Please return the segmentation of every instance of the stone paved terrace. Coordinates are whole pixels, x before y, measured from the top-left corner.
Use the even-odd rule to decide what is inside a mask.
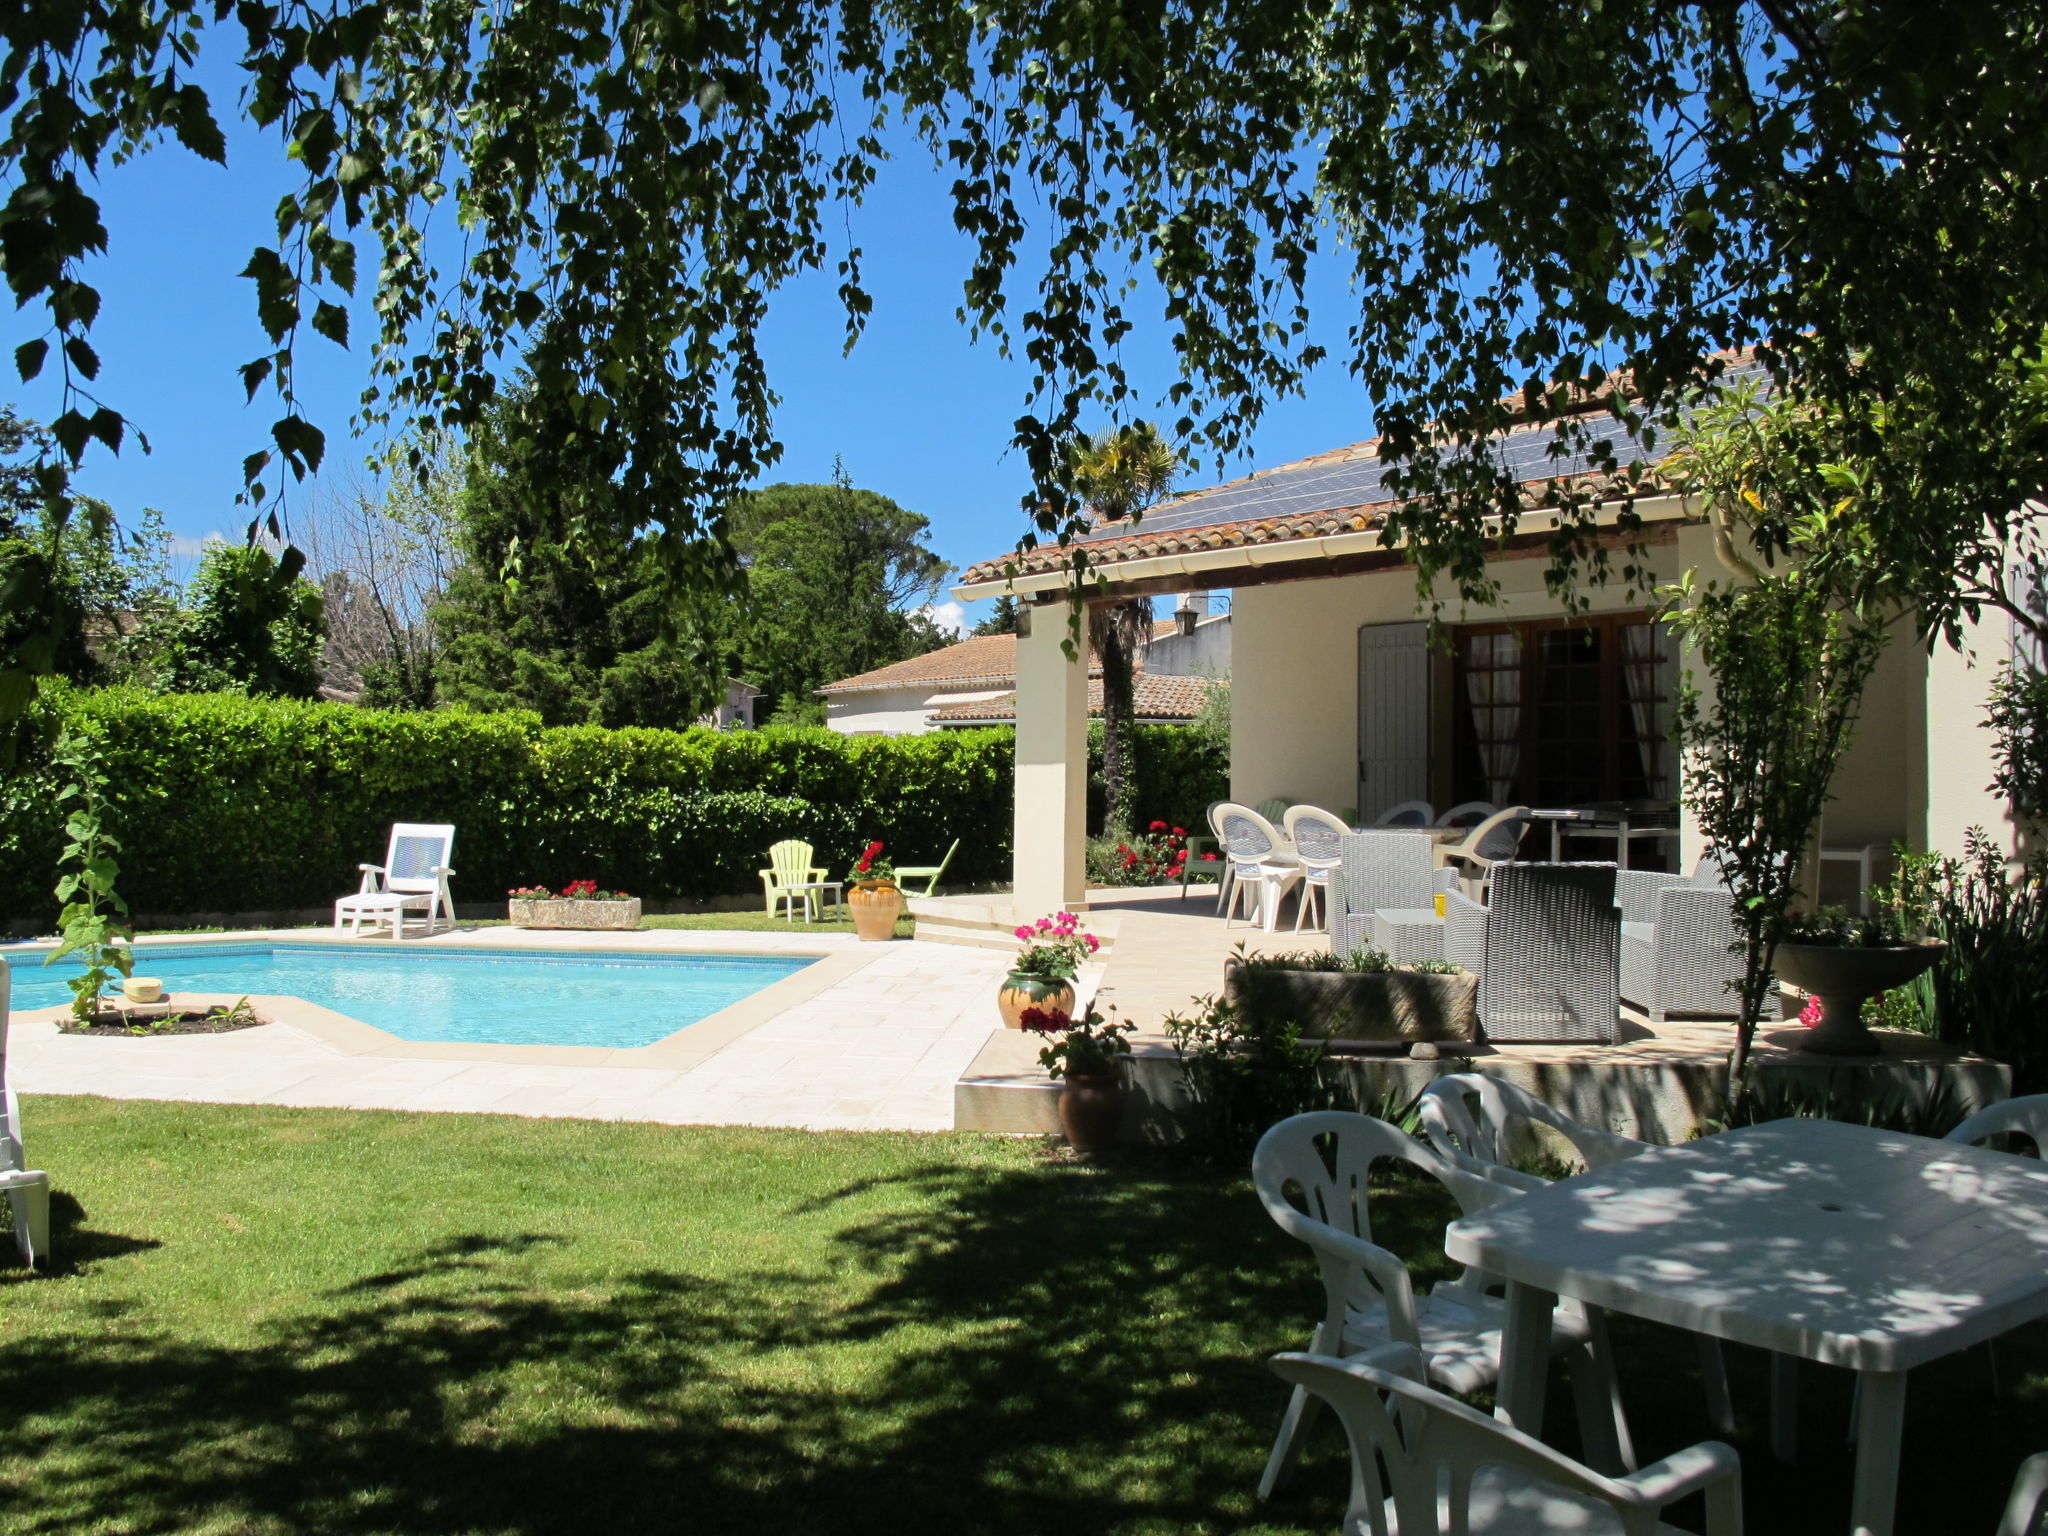
[[[993,951],[906,941],[864,945],[845,933],[806,933],[800,925],[787,934],[664,930],[601,935],[472,928],[404,941],[407,948],[518,947],[604,951],[818,955],[820,962],[654,1045],[633,1050],[408,1042],[297,999],[253,999],[272,1023],[236,1033],[125,1040],[61,1035],[55,1008],[14,1014],[7,1050],[8,1081],[21,1092],[359,1108],[485,1112],[669,1122],[845,1129],[941,1130],[953,1126],[953,1085],[987,1040],[1005,957]],[[320,930],[295,930],[145,939],[152,947],[228,940],[389,945],[389,939],[338,940]]]
[[[1716,1083],[1732,1046],[1732,1025],[1726,1020],[1676,1019],[1655,1025],[1625,1004],[1617,1044],[1480,1044],[1470,1053],[1473,1068],[1503,1074],[1582,1120],[1665,1143],[1686,1138],[1717,1101]],[[1114,937],[1095,997],[1141,1026],[1133,1040],[1137,1082],[1147,1099],[1170,1100],[1174,1094],[1174,1056],[1161,1027],[1169,1012],[1189,1012],[1203,995],[1221,992],[1224,961],[1240,943],[1251,952],[1328,949],[1325,933],[1291,933],[1292,904],[1275,934],[1216,917],[1211,894],[1173,887],[1127,891],[1091,890],[1085,920],[1089,928]],[[1802,1052],[1802,1028],[1789,1023],[1759,1032],[1753,1056],[1761,1071],[1790,1074],[1806,1087],[1922,1095],[1944,1079],[1963,1105],[1973,1107],[2007,1095],[2005,1068],[1914,1034],[1886,1031],[1886,1054],[1875,1067]],[[962,1127],[1020,1132],[1057,1130],[1053,1092],[1036,1063],[1037,1041],[998,1030],[964,1076],[956,1102]],[[1395,1056],[1362,1055],[1346,1059],[1367,1105],[1387,1094],[1406,1100],[1440,1072],[1464,1070],[1458,1061],[1427,1062]],[[984,896],[961,903],[964,907],[1002,899]],[[917,902],[921,913],[947,903]]]

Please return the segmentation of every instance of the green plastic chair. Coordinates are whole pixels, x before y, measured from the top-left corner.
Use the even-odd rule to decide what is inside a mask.
[[[779,901],[793,917],[793,904],[799,896],[805,901],[807,922],[818,914],[820,891],[800,888],[813,882],[827,879],[829,872],[813,863],[814,851],[809,843],[797,840],[785,840],[772,846],[768,854],[772,868],[758,872],[764,883],[766,914],[775,915]]]
[[[1275,797],[1259,803],[1256,808],[1260,816],[1277,826],[1283,821],[1286,812],[1297,803],[1285,797]]]
[[[895,871],[899,885],[907,888],[906,882],[911,879],[927,879],[924,891],[911,893],[930,897],[935,895],[936,887],[948,868],[962,841],[956,838],[938,865],[934,866],[919,866],[897,865]]]

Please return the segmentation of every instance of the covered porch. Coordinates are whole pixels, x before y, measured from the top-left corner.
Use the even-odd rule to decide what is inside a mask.
[[[1372,532],[1230,544],[1217,550],[1091,559],[1109,581],[1095,601],[1163,595],[1198,585],[1232,592],[1234,633],[1230,798],[1251,806],[1274,798],[1321,807],[1361,826],[1399,802],[1423,800],[1440,812],[1466,802],[1560,808],[1600,801],[1669,809],[1663,827],[1641,815],[1625,848],[1633,867],[1690,870],[1705,849],[1681,794],[1670,716],[1686,667],[1665,627],[1653,623],[1653,589],[1692,569],[1710,576],[1718,569],[1711,531],[1672,498],[1639,505],[1650,573],[1634,592],[1593,588],[1584,611],[1571,613],[1543,586],[1542,531],[1507,540],[1491,567],[1499,602],[1482,610],[1447,604],[1435,638],[1418,610],[1414,570]],[[1981,824],[2010,837],[2003,806],[1987,791],[1995,766],[1982,708],[2010,638],[1988,621],[1977,626],[1969,659],[1942,645],[1930,653],[1904,636],[1890,647],[1871,682],[1822,827],[1822,901],[1853,905],[1868,882],[1885,877],[1891,844],[1960,853],[1965,829]],[[964,598],[1014,586],[1020,599],[1012,903],[1020,917],[1116,898],[1088,888],[1086,872],[1086,668],[1062,649],[1069,632],[1063,576],[1052,571],[956,589]],[[1616,839],[1567,834],[1565,857],[1615,858]]]

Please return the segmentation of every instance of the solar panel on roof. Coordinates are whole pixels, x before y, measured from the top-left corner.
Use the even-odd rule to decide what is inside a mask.
[[[1140,527],[1145,531],[1172,531],[1257,520],[1310,516],[1318,513],[1390,505],[1397,497],[1384,483],[1385,467],[1372,456],[1353,460],[1278,468],[1246,480],[1192,493],[1144,515]],[[1522,482],[1588,473],[1594,468],[1589,450],[1596,441],[1610,445],[1617,462],[1658,461],[1669,455],[1669,438],[1660,432],[1657,447],[1646,457],[1623,423],[1605,414],[1582,420],[1593,442],[1553,459],[1553,429],[1549,426],[1511,430],[1484,448]],[[1723,385],[1760,374],[1762,366],[1746,359],[1723,374]],[[1122,526],[1095,535],[1099,538],[1120,537],[1130,529]]]

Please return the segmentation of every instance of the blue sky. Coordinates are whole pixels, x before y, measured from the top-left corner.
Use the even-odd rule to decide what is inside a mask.
[[[774,386],[783,398],[776,425],[786,451],[774,479],[825,480],[841,454],[853,479],[929,517],[939,554],[958,566],[1008,550],[1021,532],[1022,462],[1005,446],[1028,384],[1027,366],[971,341],[954,315],[970,248],[950,223],[949,174],[933,168],[924,150],[909,142],[852,221],[875,306],[866,334],[851,356],[841,356],[842,323],[831,273],[801,280],[778,295],[765,342]],[[251,284],[237,276],[254,245],[274,243],[273,208],[292,179],[275,144],[231,127],[228,168],[209,165],[172,146],[106,172],[98,187],[111,250],[86,273],[105,301],[91,339],[104,364],[95,390],[149,436],[154,451],[146,456],[131,442],[117,459],[96,448],[76,478],[80,491],[107,499],[127,522],[154,505],[188,548],[212,532],[239,539],[248,514],[235,504],[242,456],[265,445],[276,401],[264,392],[247,405],[234,369],[268,348],[255,319]],[[298,351],[299,389],[308,413],[328,434],[328,474],[347,474],[377,443],[351,438],[348,422],[366,378],[373,251],[359,236],[364,273],[346,353],[307,331]],[[1188,483],[1206,483],[1357,440],[1371,433],[1369,402],[1340,368],[1324,366],[1306,396],[1271,408],[1247,461],[1205,468]],[[1174,379],[1165,329],[1143,327],[1125,352],[1141,391],[1161,398]],[[1331,281],[1317,295],[1329,345],[1343,347],[1343,286]],[[13,390],[21,410],[42,420],[56,414],[56,392],[47,379]],[[214,86],[217,113],[231,110],[232,83]],[[30,334],[20,314],[10,348]]]

